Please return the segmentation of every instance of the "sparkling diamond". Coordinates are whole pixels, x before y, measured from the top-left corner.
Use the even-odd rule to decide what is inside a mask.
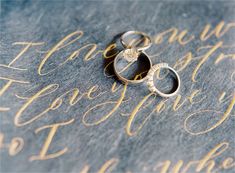
[[[126,49],[125,51],[124,49],[123,55],[125,59],[129,62],[132,62],[137,61],[139,54],[139,52],[137,50],[133,49]]]

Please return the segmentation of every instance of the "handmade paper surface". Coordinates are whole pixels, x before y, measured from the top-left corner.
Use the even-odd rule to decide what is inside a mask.
[[[216,172],[233,173],[235,168],[234,143],[235,120],[234,116],[235,92],[235,55],[234,51],[235,27],[235,1],[99,1],[53,1],[1,1],[1,10],[0,27],[1,31],[0,44],[0,144],[1,172],[134,172],[180,173],[209,172]],[[120,83],[114,75],[112,69],[112,62],[117,52],[123,49],[120,43],[120,34],[129,30],[143,31],[151,36],[153,44],[146,52],[154,63],[166,62],[179,73],[181,80],[181,88],[177,96],[166,99],[150,93],[146,85],[131,86]]]

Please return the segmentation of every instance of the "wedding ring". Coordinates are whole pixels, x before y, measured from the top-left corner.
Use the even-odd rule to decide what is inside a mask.
[[[178,74],[173,68],[169,67],[167,63],[161,63],[157,64],[153,66],[152,67],[149,71],[147,75],[147,83],[148,87],[151,92],[154,92],[158,94],[163,97],[170,97],[176,95],[176,94],[179,90],[180,86],[180,78]],[[175,75],[177,83],[177,87],[176,85],[175,90],[170,93],[164,93],[160,91],[154,86],[154,82],[153,81],[154,77],[154,73],[158,70],[162,69],[165,68],[169,70]]]
[[[151,46],[152,42],[151,44],[151,39],[146,33],[138,31],[128,31],[123,34],[122,33],[121,39],[120,39],[123,46],[127,48],[134,48],[138,50],[138,51],[142,51],[147,49]],[[129,39],[132,41],[128,42],[124,41],[129,38],[128,37],[136,35],[142,38],[141,39],[137,39],[137,40],[133,39]],[[141,46],[138,46],[138,45],[143,42],[145,44]]]
[[[151,70],[152,64],[151,60],[145,52],[140,52],[133,48],[131,49],[126,49],[122,51],[115,57],[113,65],[114,67],[114,71],[119,80],[120,80],[124,83],[133,84],[137,84],[141,83],[145,81],[147,76],[147,71],[146,74],[144,77],[136,78],[139,74],[135,74],[135,75],[132,80],[125,77],[122,75],[123,71],[127,70],[133,63],[138,63],[138,61],[142,61],[146,62],[141,64],[139,62],[138,66],[139,64],[143,69],[143,67],[147,62],[148,67],[147,70],[148,72],[150,68]],[[118,63],[119,63],[123,65],[124,63],[125,67],[121,69],[118,69]],[[125,62],[120,62],[123,61]]]

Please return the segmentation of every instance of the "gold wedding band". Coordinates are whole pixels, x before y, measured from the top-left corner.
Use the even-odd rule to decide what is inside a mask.
[[[144,77],[140,79],[133,79],[133,80],[125,78],[118,69],[117,66],[119,60],[125,60],[129,63],[133,63],[137,61],[139,57],[143,56],[147,59],[149,67],[148,70],[151,69],[152,65],[151,59],[148,56],[145,52],[135,52],[135,50],[131,49],[126,49],[122,51],[115,57],[113,65],[114,67],[114,71],[119,80],[120,80],[124,83],[133,84],[138,84],[144,82],[146,79],[147,75]],[[134,53],[133,54],[133,55],[130,54]]]
[[[137,51],[142,51],[148,49],[151,45],[152,44],[151,39],[146,33],[139,31],[128,31],[123,34],[122,35],[120,40],[123,46],[127,48],[131,48],[135,47],[135,49],[139,50]],[[134,46],[132,46],[134,45],[126,42],[125,41],[125,37],[126,39],[129,35],[130,36],[133,35],[138,35],[143,37],[143,40],[137,40],[139,41],[143,41],[147,44],[145,45],[140,47]],[[134,41],[135,41],[136,40],[131,40]],[[136,42],[132,42],[134,43]]]

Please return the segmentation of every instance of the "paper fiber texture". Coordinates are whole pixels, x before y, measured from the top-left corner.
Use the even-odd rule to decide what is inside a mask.
[[[77,173],[104,172],[147,173],[151,172],[162,173],[183,173],[206,172],[233,173],[235,168],[234,144],[235,116],[234,108],[235,100],[235,49],[235,1],[229,1],[59,1],[55,0],[47,1],[16,1],[1,1],[0,36],[0,157],[0,172],[70,172]],[[153,44],[146,52],[154,63],[166,62],[179,73],[181,80],[180,92],[176,96],[167,99],[151,94],[144,84],[136,86],[124,85],[117,80],[112,71],[112,62],[114,57],[122,48],[120,42],[120,34],[129,30],[143,31],[152,37]]]

